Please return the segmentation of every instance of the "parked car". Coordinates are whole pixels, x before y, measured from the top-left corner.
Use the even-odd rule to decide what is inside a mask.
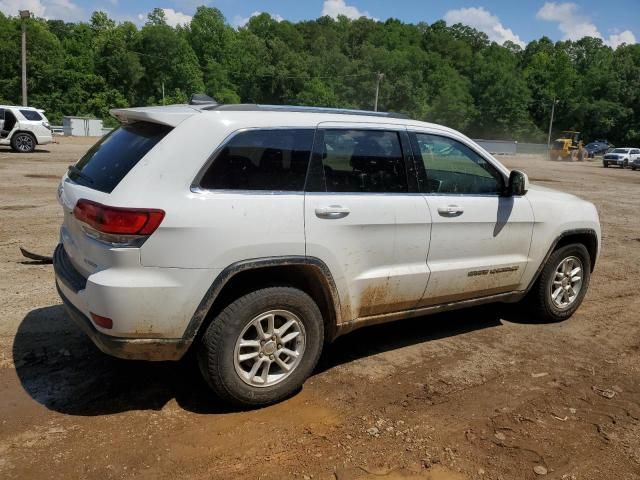
[[[602,155],[608,152],[612,147],[607,141],[603,140],[596,140],[589,143],[584,147],[587,152],[589,158],[593,158],[597,155]]]
[[[325,343],[360,327],[492,302],[524,303],[521,309],[545,322],[569,318],[583,301],[600,248],[600,223],[593,204],[566,193],[530,185],[526,173],[508,169],[466,136],[452,129],[385,113],[299,107],[206,104],[112,110],[123,124],[91,148],[64,176],[57,191],[64,217],[54,261],[57,288],[68,312],[101,350],[116,357],[149,360],[178,360],[191,348],[196,349],[201,373],[218,396],[231,403],[253,406],[272,403],[293,394],[313,371]]]
[[[44,145],[52,142],[52,135],[51,128],[43,110],[30,107],[24,107],[0,105],[0,145],[8,145],[15,151],[21,153],[28,153],[34,151],[37,145]]]
[[[604,155],[603,160],[603,166],[607,167],[610,165],[616,165],[621,168],[625,168],[629,166],[633,163],[635,159],[640,158],[640,149],[634,148],[615,148],[610,152]]]

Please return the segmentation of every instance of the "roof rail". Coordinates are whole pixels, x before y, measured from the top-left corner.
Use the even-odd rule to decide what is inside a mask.
[[[324,113],[367,116],[373,116],[389,118],[406,119],[410,117],[401,113],[391,112],[385,112],[338,108],[303,106],[277,105],[249,104],[217,104],[201,108],[204,110],[229,111],[260,111],[283,112],[316,113]]]

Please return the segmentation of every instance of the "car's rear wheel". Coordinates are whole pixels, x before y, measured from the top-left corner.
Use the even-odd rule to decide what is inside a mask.
[[[30,153],[34,151],[36,146],[36,141],[32,134],[26,133],[19,132],[19,133],[14,134],[11,140],[11,146],[14,151],[21,153]]]
[[[305,380],[312,372],[319,358],[324,340],[324,330],[322,317],[317,305],[307,294],[297,289],[288,287],[272,287],[258,290],[238,298],[219,313],[213,320],[202,337],[198,353],[200,369],[206,381],[218,396],[226,402],[251,407],[266,405],[284,399],[299,389]]]
[[[570,244],[558,249],[551,254],[544,267],[536,283],[529,294],[529,300],[533,308],[536,319],[547,322],[555,322],[567,319],[577,310],[586,294],[589,285],[591,269],[590,256],[584,245],[580,244]]]

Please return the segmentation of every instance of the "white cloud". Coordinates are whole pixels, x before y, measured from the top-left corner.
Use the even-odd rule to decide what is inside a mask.
[[[183,13],[175,10],[171,8],[162,8],[165,15],[167,25],[174,27],[178,25],[186,25],[190,23],[192,19],[192,16]]]
[[[250,19],[261,14],[266,12],[255,11],[247,17],[244,17],[240,15],[236,15],[233,20],[233,24],[238,27],[244,27],[248,23]],[[285,19],[281,15],[277,14],[269,14],[273,19],[279,22],[283,21]]]
[[[450,10],[445,14],[444,19],[448,24],[461,23],[472,27],[486,34],[490,40],[502,44],[506,41],[510,41],[524,48],[525,44],[511,29],[504,27],[499,18],[482,7],[475,7]]]
[[[611,47],[615,49],[619,46],[623,44],[627,44],[629,45],[637,43],[635,35],[629,30],[626,30],[620,33],[616,33],[609,36],[609,40],[607,42]]]
[[[45,5],[39,0],[0,0],[0,11],[6,15],[11,16],[16,16],[19,14],[19,10],[29,10],[34,15],[38,17],[43,17],[45,13]]]
[[[547,2],[540,9],[535,16],[539,19],[558,23],[558,28],[564,35],[563,39],[568,40],[578,40],[586,36],[602,38],[596,26],[591,22],[589,18],[580,13],[578,5],[574,3],[563,3]]]
[[[323,16],[329,16],[335,19],[340,15],[342,15],[350,19],[357,19],[361,17],[374,18],[366,11],[360,11],[357,7],[346,4],[345,0],[325,0],[323,4],[322,13]]]
[[[536,17],[541,20],[558,23],[558,28],[563,34],[563,40],[578,40],[586,36],[602,39],[605,43],[613,48],[616,48],[623,43],[631,44],[636,42],[635,36],[630,30],[626,30],[620,33],[611,34],[608,39],[604,38],[596,26],[589,17],[580,12],[580,8],[577,4],[570,2],[561,3],[551,2],[546,2],[537,13]]]
[[[6,15],[17,16],[20,10],[29,10],[34,16],[49,19],[58,19],[68,21],[76,21],[84,18],[84,11],[70,0],[0,0],[0,11]]]

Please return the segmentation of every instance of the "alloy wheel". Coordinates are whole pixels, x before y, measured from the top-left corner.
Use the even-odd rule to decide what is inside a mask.
[[[268,387],[279,383],[291,375],[298,365],[304,353],[306,342],[306,335],[303,323],[298,316],[287,310],[270,310],[253,318],[243,330],[237,339],[234,351],[234,365],[236,372],[245,383],[254,387]]]
[[[34,144],[33,138],[29,135],[25,134],[19,134],[15,140],[15,144],[17,149],[22,152],[29,152],[33,150]]]
[[[550,287],[551,300],[556,307],[562,309],[567,309],[574,303],[578,296],[582,287],[583,281],[583,262],[577,257],[571,256],[562,260],[556,268],[555,275]]]

